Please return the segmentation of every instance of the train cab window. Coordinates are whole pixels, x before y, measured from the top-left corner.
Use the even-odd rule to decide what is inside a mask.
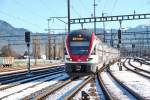
[[[90,40],[92,35],[92,32],[91,32],[87,30],[77,30],[79,31],[74,31],[69,34],[69,42],[68,40],[70,48],[70,53],[74,55],[88,55],[89,53]]]
[[[84,55],[82,54],[87,55],[88,53],[88,51],[90,43],[89,41],[85,41],[81,42],[77,41],[79,42],[72,42],[74,41],[70,42],[70,50],[71,54],[77,54],[81,55],[79,54]]]
[[[88,55],[88,47],[86,46],[72,46],[70,50],[71,52],[71,54],[77,55],[75,54],[80,55]]]

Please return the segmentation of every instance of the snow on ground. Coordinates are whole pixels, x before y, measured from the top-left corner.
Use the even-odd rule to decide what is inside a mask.
[[[72,91],[83,82],[83,78],[80,79],[76,80],[75,80],[65,86],[59,90],[49,96],[46,100],[63,100],[65,96],[69,94],[70,92],[71,94],[71,90]]]
[[[95,80],[96,84],[96,89],[98,93],[99,97],[100,95],[100,100],[106,100],[106,99],[103,93],[102,89],[99,84],[98,79]]]
[[[150,63],[150,61],[143,58],[136,57],[139,59],[141,59],[145,61],[146,62]]]
[[[125,64],[127,67],[133,70],[134,70],[136,69],[128,64],[128,59]],[[150,77],[150,74],[146,73],[142,71],[137,70],[138,72],[145,75]],[[136,64],[135,67],[137,66]],[[141,67],[141,69],[142,69],[142,68]],[[145,68],[145,70],[146,70],[146,69]]]
[[[10,100],[15,99],[15,100],[18,99],[24,98],[23,97],[28,95],[45,87],[46,86],[51,85],[56,83],[60,80],[61,76],[65,76],[63,77],[62,78],[66,77],[66,75],[58,74],[59,75],[49,76],[41,79],[35,80],[31,82],[26,83],[18,85],[19,86],[15,86],[11,88],[5,89],[7,90],[0,91],[0,95],[1,93],[0,97],[2,97],[12,94],[12,95],[4,99]],[[49,80],[51,79],[53,79],[51,78],[57,78],[53,80]],[[37,87],[33,88],[33,87],[37,85]],[[30,86],[34,86],[30,88],[29,88]]]
[[[139,62],[131,60],[130,62],[132,62],[130,63],[136,67],[140,68],[144,70],[150,71],[150,65],[141,64],[143,65],[141,66]]]
[[[118,68],[117,64],[115,64],[110,67],[110,68],[115,76],[126,85],[133,90],[138,93],[142,96],[143,96],[147,99],[150,99],[150,80],[145,78],[130,71],[128,71],[125,69],[122,70],[124,71],[119,71]]]
[[[81,92],[82,91],[85,91],[88,95],[89,91],[90,87],[91,88],[90,84],[91,86],[91,83],[88,83],[88,84],[84,86],[81,90],[81,91],[80,91],[76,94],[78,95],[74,95],[76,96],[72,98],[75,100],[80,100],[82,96]]]
[[[81,91],[78,92],[77,95],[74,95],[76,96],[72,98],[75,100],[81,100],[82,94],[81,92],[83,91],[88,94],[90,94],[92,90],[92,89],[96,90],[96,94],[94,95],[93,93],[93,96],[88,97],[91,99],[89,100],[94,100],[98,97],[100,100],[106,100],[100,86],[99,85],[97,78],[95,81],[96,85],[95,83],[96,86],[93,87],[92,84],[94,83],[91,83],[91,82],[85,85],[81,90]],[[97,96],[97,95],[98,95],[99,96]]]
[[[108,90],[112,95],[114,97],[118,100],[136,100],[133,96],[124,89],[117,83],[115,82],[107,72],[102,72],[101,75],[102,79],[104,82],[104,83]]]

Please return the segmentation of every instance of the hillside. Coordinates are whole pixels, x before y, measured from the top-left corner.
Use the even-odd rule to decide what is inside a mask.
[[[27,50],[24,39],[24,35],[25,31],[29,31],[28,29],[20,28],[16,28],[11,25],[5,21],[1,20],[0,21],[0,48],[5,45],[9,45],[8,44],[18,53],[21,53],[22,54]],[[129,28],[123,31],[132,32],[146,31],[148,27],[150,30],[150,26],[146,27],[145,25],[140,25],[134,28]],[[40,51],[44,52],[45,47],[45,43],[46,43],[48,37],[47,35],[43,33],[39,33],[40,37],[40,42],[42,43],[41,46],[42,50]],[[103,38],[103,29],[101,28],[97,28],[97,33],[101,33],[101,36],[99,37]],[[121,38],[123,39],[128,38],[126,39],[134,38],[135,35],[134,34],[130,36],[126,35],[125,35]],[[118,29],[112,29],[112,32],[115,33],[115,36],[113,36],[114,39],[117,39],[117,34],[116,36],[117,30]],[[137,34],[135,38],[142,37],[144,36],[141,34]],[[106,33],[110,34],[111,30],[107,28]],[[111,37],[106,35],[106,39],[110,39]],[[36,35],[33,33],[31,33],[31,35]],[[62,40],[58,39],[60,43],[60,41]],[[15,37],[17,36],[19,35],[19,37]],[[56,37],[61,37],[59,36],[58,36]],[[91,30],[93,30],[92,28]]]

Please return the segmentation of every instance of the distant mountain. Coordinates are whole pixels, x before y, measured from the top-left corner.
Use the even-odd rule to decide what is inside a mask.
[[[1,20],[0,21],[0,48],[5,45],[8,45],[8,43],[12,44],[16,44],[17,45],[12,45],[13,49],[14,49],[19,53],[24,53],[26,49],[26,45],[20,45],[18,44],[18,40],[23,40],[20,42],[19,43],[25,44],[24,39],[24,35],[25,31],[30,31],[30,30],[22,28],[16,28],[11,25],[5,21]],[[146,31],[148,28],[150,31],[150,26],[140,25],[134,28],[127,28],[122,30],[129,32],[133,32]],[[101,33],[102,35],[102,36],[99,37],[103,38],[103,32],[103,28],[97,28],[96,31],[97,33]],[[115,33],[117,33],[118,29],[106,29],[106,33],[110,33],[111,31]],[[47,41],[48,36],[45,36],[44,39],[41,39],[41,42],[45,43],[45,41]],[[133,36],[126,36],[128,35],[124,36],[124,38],[130,38],[128,39],[135,37]],[[22,35],[22,37],[14,37],[17,35]],[[137,35],[136,37],[141,37],[141,35]],[[108,39],[110,39],[110,37],[105,37]],[[42,46],[43,49],[45,45],[42,44],[43,48]],[[44,34],[42,33],[38,33],[42,35]],[[33,35],[33,34],[36,35],[33,33],[30,34]],[[93,32],[93,29],[89,29],[92,30]],[[7,37],[7,36],[11,36],[9,37]],[[39,37],[42,38],[44,37]],[[5,38],[4,36],[5,36],[6,36]],[[117,35],[116,36],[117,38]]]
[[[29,30],[22,28],[16,28],[11,25],[5,21],[0,20],[0,35],[15,35],[24,34],[25,31],[29,31]]]
[[[17,53],[21,54],[25,54],[24,53],[27,49],[25,42],[25,39],[24,34],[26,31],[30,31],[31,33],[31,43],[33,42],[32,39],[33,39],[33,35],[36,35],[36,33],[32,33],[30,30],[23,28],[16,28],[11,25],[5,21],[1,20],[0,21],[0,51],[1,49],[4,45],[8,45],[9,43],[9,47],[10,45],[12,49],[13,47],[13,51],[14,49]],[[43,33],[38,33],[38,35],[40,35],[41,51],[42,53],[45,52],[45,44],[46,44],[48,40],[47,41],[48,37],[47,34]],[[32,43],[31,46],[29,47],[31,47],[30,51],[32,52]]]
[[[14,36],[19,35],[24,35],[25,30],[26,31],[30,31],[29,30],[22,28],[16,28],[11,25],[5,21],[1,20],[0,21],[0,48],[5,45],[8,45],[8,43],[12,44],[10,43],[17,44],[17,42],[13,41],[13,42],[10,40],[17,40],[24,39],[24,37],[19,37],[19,38]],[[14,47],[13,48],[14,50],[15,48],[15,51],[22,53],[21,51],[25,49],[26,48],[22,46],[21,49],[20,47],[18,51],[18,48]]]

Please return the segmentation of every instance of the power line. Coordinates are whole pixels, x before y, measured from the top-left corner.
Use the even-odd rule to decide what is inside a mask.
[[[37,16],[43,19],[46,19],[46,17],[41,16],[41,14],[36,13],[36,12],[31,10],[30,8],[29,10],[29,7],[24,5],[21,1],[22,0],[17,1],[17,0],[14,1],[18,4],[16,5],[22,5],[20,6],[25,8],[25,12],[27,10],[33,15],[34,14],[37,18]]]
[[[85,7],[85,3],[81,0],[78,0],[78,1],[80,4],[80,8],[84,8],[86,12],[87,11],[87,9],[90,14],[92,13],[88,10],[89,9],[86,5]]]
[[[31,26],[31,25],[35,27],[39,29],[41,27],[39,25],[32,23],[19,17],[15,16],[11,14],[9,14],[3,11],[1,11],[0,10],[1,14],[3,14],[14,19],[19,20],[22,22],[26,23]],[[37,27],[37,26],[38,26],[39,27]]]
[[[111,11],[111,15],[112,13],[115,9],[116,5],[118,1],[119,0],[115,0],[112,7]]]
[[[105,0],[105,4],[104,2],[103,6],[104,4],[103,9],[102,11],[104,11],[105,8],[108,3],[108,0]]]
[[[74,9],[73,5],[71,5],[72,10],[81,18],[81,15]]]
[[[45,0],[38,0],[42,3],[39,4],[43,5],[44,8],[48,11],[50,10],[47,10],[51,8],[48,8],[45,2],[43,1]]]

